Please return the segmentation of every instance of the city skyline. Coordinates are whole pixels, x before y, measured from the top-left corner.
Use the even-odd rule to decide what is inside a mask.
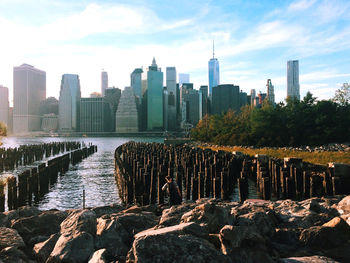
[[[248,93],[252,88],[258,92],[265,90],[266,79],[271,79],[274,85],[276,102],[284,100],[286,92],[286,60],[299,60],[300,82],[300,93],[301,99],[308,90],[321,100],[333,97],[335,91],[345,82],[349,82],[350,74],[348,67],[343,66],[349,64],[350,32],[350,4],[346,1],[278,1],[273,5],[268,1],[257,2],[227,1],[206,2],[200,1],[180,1],[180,3],[151,1],[120,1],[116,3],[109,1],[78,1],[73,3],[66,1],[17,1],[0,0],[0,19],[2,26],[0,30],[4,40],[0,44],[0,84],[9,88],[10,102],[13,106],[13,67],[27,63],[47,72],[47,97],[52,96],[58,98],[61,76],[66,73],[78,74],[81,81],[82,97],[87,97],[90,93],[100,90],[100,76],[102,69],[108,72],[110,86],[116,86],[122,89],[126,86],[130,86],[130,74],[135,68],[146,67],[152,58],[156,56],[158,64],[164,73],[166,67],[176,66],[177,72],[189,73],[195,89],[208,84],[208,73],[207,64],[212,55],[212,41],[215,40],[215,54],[220,62],[220,83],[239,85],[240,89]]]

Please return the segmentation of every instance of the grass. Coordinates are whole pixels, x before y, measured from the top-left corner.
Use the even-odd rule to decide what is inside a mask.
[[[213,150],[221,150],[230,152],[235,151],[241,152],[248,155],[253,156],[256,154],[264,154],[269,156],[278,158],[282,159],[285,157],[293,157],[302,158],[306,162],[317,164],[326,165],[330,162],[343,163],[350,165],[350,152],[333,152],[329,151],[325,152],[315,152],[299,151],[279,149],[269,148],[250,149],[237,146],[217,146],[219,147],[214,146],[208,147],[202,146],[202,148],[209,148]]]

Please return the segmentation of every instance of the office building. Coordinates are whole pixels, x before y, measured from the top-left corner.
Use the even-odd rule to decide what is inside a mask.
[[[219,67],[219,62],[217,58],[215,58],[214,47],[214,42],[213,45],[213,58],[210,59],[208,63],[208,67],[209,83],[209,96],[212,97],[212,93],[213,87],[215,87],[219,85],[220,84]]]
[[[163,126],[165,131],[168,131],[168,111],[169,107],[168,98],[169,95],[166,87],[163,87]]]
[[[115,88],[113,87],[111,88],[106,89],[104,99],[105,97],[105,101],[108,103],[110,112],[110,120],[111,126],[109,131],[113,133],[116,129],[115,125],[116,121],[116,113],[121,96],[121,91],[119,88]]]
[[[136,99],[132,88],[130,87],[125,87],[125,88],[122,93],[116,114],[116,132],[119,133],[135,133],[139,131],[138,127],[139,123],[138,118],[138,112],[136,103]]]
[[[8,88],[1,85],[0,86],[0,122],[3,122],[8,128],[9,120],[9,92]]]
[[[137,68],[131,73],[130,78],[131,76],[131,88],[132,88],[135,95],[136,96],[140,98],[141,98],[142,94],[141,92],[142,84],[142,77],[143,69],[141,68]]]
[[[298,60],[287,61],[287,97],[290,97],[300,100],[300,94],[299,75],[299,64]]]
[[[109,131],[111,126],[110,119],[110,113],[109,106],[104,97],[96,97],[94,98],[81,98],[80,103],[80,131],[86,133],[97,133]]]
[[[239,107],[240,109],[248,104],[248,97],[246,92],[244,92],[241,90],[239,94]]]
[[[48,113],[50,114],[46,114],[42,115],[41,128],[42,131],[49,132],[53,132],[57,131],[58,127],[58,115],[57,115],[53,113]]]
[[[212,102],[212,114],[221,114],[225,113],[230,109],[236,112],[240,111],[240,91],[239,86],[237,86],[230,84],[226,84],[224,85],[219,85],[215,87],[213,87]]]
[[[155,58],[153,58],[152,65],[148,67],[147,72],[144,72],[142,76],[142,93],[144,94],[144,98],[146,103],[147,121],[147,130],[151,131],[152,130],[163,130],[163,74],[156,64]]]
[[[206,85],[202,85],[199,90],[202,95],[202,117],[203,117],[208,114],[209,114],[209,107],[208,90],[208,86]]]
[[[46,97],[46,74],[45,72],[27,64],[22,64],[23,65],[14,68],[14,82],[13,97],[14,101],[13,114],[13,130],[14,134],[31,132],[40,130],[40,104]]]
[[[181,87],[183,83],[190,83],[190,74],[184,73],[179,73],[178,76],[179,74],[178,78],[179,76],[179,87]]]
[[[251,97],[250,105],[253,107],[256,106],[256,91],[255,89],[251,89],[250,97]]]
[[[40,103],[40,116],[42,116],[46,114],[52,114],[58,115],[58,113],[59,101],[54,97],[50,97],[44,100]]]
[[[275,104],[274,85],[273,87],[271,80],[271,79],[267,79],[266,90],[267,88],[267,98],[269,102],[273,105]]]
[[[74,74],[63,74],[61,82],[61,86],[59,100],[59,130],[62,132],[66,132],[79,131],[80,113],[80,101],[81,97],[80,84],[79,76]]]
[[[268,94],[259,92],[258,97],[258,106],[260,107],[262,106],[264,101],[267,97],[267,95]]]
[[[182,109],[182,114],[186,114],[184,120],[184,115],[182,118],[182,122],[186,119],[186,122],[191,124],[195,127],[201,118],[200,113],[201,115],[200,108],[200,96],[198,90],[194,90],[193,88],[193,84],[191,83],[184,83],[181,88],[181,92],[180,90],[181,95],[182,107],[185,107],[185,109]]]
[[[105,91],[108,87],[108,76],[107,72],[103,71],[101,73],[101,91],[102,97],[105,96]]]
[[[176,100],[177,102],[176,94],[177,96],[176,87],[177,83],[176,78],[176,68],[174,67],[167,67],[166,70],[166,83],[167,97],[167,101],[166,105],[167,105],[166,109],[167,113],[167,126],[166,130],[172,131],[176,130],[177,115]]]

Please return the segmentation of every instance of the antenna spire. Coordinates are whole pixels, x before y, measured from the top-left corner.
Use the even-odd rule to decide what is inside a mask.
[[[215,58],[214,45],[214,39],[213,42],[213,58]]]

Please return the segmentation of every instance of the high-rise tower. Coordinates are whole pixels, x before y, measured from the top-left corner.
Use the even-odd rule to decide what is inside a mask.
[[[80,100],[81,96],[79,76],[72,74],[63,74],[61,82],[61,86],[59,100],[59,129],[62,131],[79,131],[80,125],[79,126],[80,118]]]
[[[213,58],[210,59],[208,63],[209,81],[209,94],[210,98],[212,94],[212,89],[220,84],[219,69],[219,62],[217,58],[215,58],[214,41],[213,42]]]
[[[176,129],[176,111],[177,113],[176,104],[176,68],[174,67],[167,67],[166,70],[166,82],[167,94],[166,92],[167,100],[167,106],[166,104],[167,111],[166,111],[168,115],[167,118],[167,125],[166,129],[172,131]]]
[[[40,130],[40,105],[41,101],[45,100],[46,96],[46,74],[45,72],[27,64],[23,64],[18,67],[14,67],[14,83],[13,96],[14,100],[13,119],[13,127],[14,133],[23,133]]]
[[[5,124],[7,127],[9,124],[8,115],[9,117],[9,92],[8,88],[1,85],[0,86],[0,122],[6,123]]]
[[[299,64],[298,60],[287,61],[287,97],[292,97],[297,99],[300,100],[300,94],[299,75]]]
[[[273,104],[275,103],[274,86],[272,84],[271,79],[267,79],[267,85],[266,83],[267,93],[267,98],[270,103]]]
[[[105,91],[108,87],[108,76],[107,72],[103,71],[101,73],[101,93],[102,97],[105,96]]]
[[[140,98],[141,98],[142,77],[143,69],[141,68],[137,68],[131,73],[130,78],[131,76],[131,87],[134,93],[134,95]]]

